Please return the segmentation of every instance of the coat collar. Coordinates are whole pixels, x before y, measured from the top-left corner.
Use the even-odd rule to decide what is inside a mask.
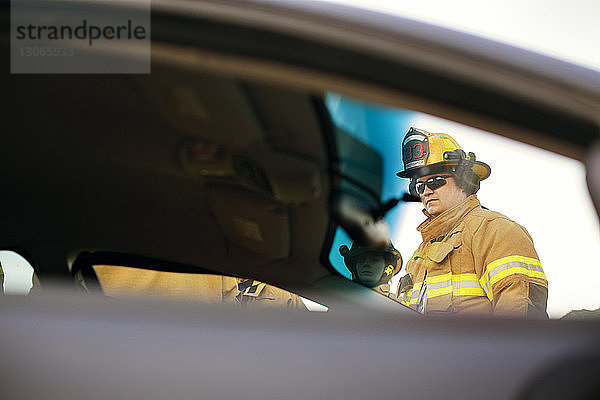
[[[248,279],[242,281],[238,283],[237,287],[238,295],[241,294],[245,296],[255,297],[259,296],[266,286],[266,284],[255,280]]]
[[[424,210],[422,211],[429,217],[425,221],[418,226],[417,230],[421,232],[423,241],[430,241],[448,233],[463,217],[477,207],[481,207],[480,203],[475,194],[473,194],[452,208],[447,210],[435,217],[433,217]]]

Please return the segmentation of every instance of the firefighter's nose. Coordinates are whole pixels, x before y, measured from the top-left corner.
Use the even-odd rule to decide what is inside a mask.
[[[433,190],[428,187],[430,186],[424,185],[424,190],[422,196],[425,196],[433,193]]]

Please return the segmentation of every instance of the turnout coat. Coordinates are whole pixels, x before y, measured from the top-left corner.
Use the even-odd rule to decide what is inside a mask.
[[[435,217],[431,216],[417,228],[421,233],[423,241],[406,265],[407,276],[401,280],[399,290],[402,303],[420,312],[429,314],[444,313],[494,313],[527,317],[547,317],[546,308],[548,283],[531,238],[525,228],[500,213],[482,208],[476,195],[471,195],[461,203]]]

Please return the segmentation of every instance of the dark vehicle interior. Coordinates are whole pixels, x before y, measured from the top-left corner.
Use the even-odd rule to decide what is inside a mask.
[[[260,275],[278,277],[285,284],[314,280],[325,273],[312,272],[286,265],[268,266],[282,259],[295,264],[308,254],[318,255],[327,230],[326,218],[327,192],[320,174],[327,168],[327,156],[321,133],[321,124],[310,96],[271,88],[267,89],[205,74],[187,76],[174,72],[161,78],[158,70],[150,77],[41,77],[38,83],[12,81],[20,88],[24,84],[42,88],[32,96],[28,90],[15,90],[14,109],[6,112],[23,123],[7,139],[4,149],[19,149],[7,152],[4,161],[20,174],[6,174],[16,190],[6,197],[7,225],[15,226],[8,237],[27,238],[25,242],[9,243],[8,247],[22,247],[39,268],[40,281],[50,274],[65,274],[67,257],[80,249],[140,255],[201,268],[212,267],[214,272],[245,273],[250,266]],[[273,172],[298,181],[297,198],[276,199],[270,182],[261,167],[261,162],[280,164]],[[253,240],[237,230],[234,218],[250,221],[258,227],[262,240]],[[27,118],[25,114],[34,108],[45,111],[37,118]],[[40,242],[56,248],[56,252],[35,250]],[[39,124],[43,121],[54,121],[53,134]],[[69,243],[71,248],[59,249],[62,243]],[[296,165],[285,168],[287,159]],[[315,220],[308,228],[302,223]],[[84,93],[86,101],[79,100]]]
[[[457,118],[457,107],[463,120],[580,159],[598,133],[595,122],[569,111],[574,96],[561,100],[566,106],[559,110],[530,98],[514,96],[430,70],[299,37],[239,26],[154,11],[152,71],[151,75],[3,75],[3,85],[12,96],[3,109],[3,181],[8,189],[2,199],[4,228],[3,248],[15,250],[31,262],[42,284],[47,278],[67,277],[83,270],[90,286],[94,282],[89,266],[105,263],[191,272],[248,276],[299,292],[338,277],[325,258],[337,223],[360,241],[381,246],[382,234],[373,223],[382,201],[375,189],[349,183],[353,170],[337,157],[335,131],[323,102],[324,88],[404,106],[409,93],[412,108]],[[176,22],[178,31],[167,29]]]
[[[151,76],[35,76],[12,76],[7,85],[15,96],[4,110],[4,122],[15,121],[3,138],[5,183],[12,188],[3,199],[6,225],[3,248],[17,251],[32,263],[43,287],[44,281],[83,274],[88,289],[96,286],[91,266],[101,264],[133,266],[169,271],[222,274],[254,278],[297,291],[335,273],[319,260],[333,229],[328,216],[332,189],[344,178],[336,168],[333,127],[320,97],[310,92],[245,81],[201,71],[182,70],[155,65]],[[36,118],[27,117],[36,109]]]

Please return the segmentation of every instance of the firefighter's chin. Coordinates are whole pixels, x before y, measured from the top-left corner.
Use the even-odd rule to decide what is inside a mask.
[[[433,215],[437,215],[441,213],[441,204],[440,200],[436,199],[429,199],[425,201],[425,208],[429,214]]]

